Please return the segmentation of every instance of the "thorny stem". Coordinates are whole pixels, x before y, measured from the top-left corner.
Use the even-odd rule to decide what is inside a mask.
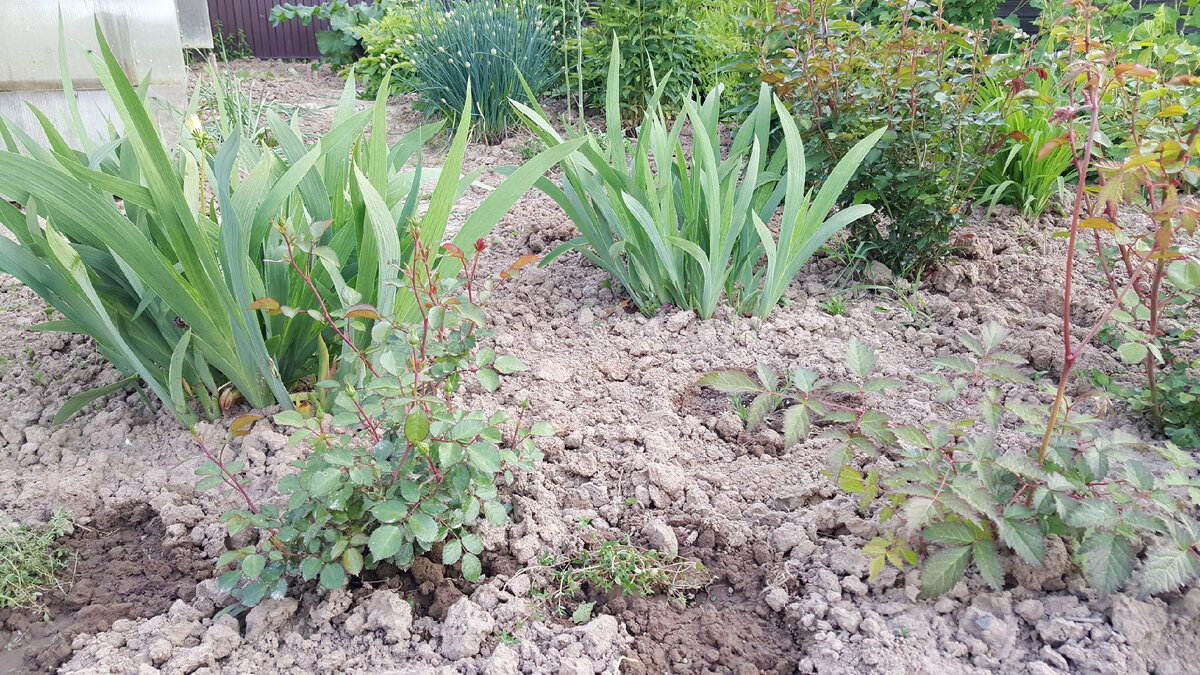
[[[1075,247],[1087,185],[1087,169],[1090,165],[1096,136],[1099,130],[1099,115],[1100,105],[1098,87],[1099,74],[1093,74],[1084,95],[1090,109],[1090,124],[1088,136],[1084,144],[1082,157],[1076,156],[1076,165],[1079,178],[1070,226],[1065,270],[1063,318],[1064,361],[1057,390],[1038,456],[1038,467],[1043,467],[1050,442],[1065,394],[1066,385],[1078,354],[1072,350],[1070,321]],[[1030,503],[1033,497],[1031,492],[1027,499]]]

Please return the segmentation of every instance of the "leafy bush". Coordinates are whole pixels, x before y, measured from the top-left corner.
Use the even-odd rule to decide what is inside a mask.
[[[322,56],[321,61],[336,66],[347,66],[364,54],[360,29],[371,21],[382,17],[390,4],[389,0],[374,0],[352,4],[343,0],[334,0],[326,3],[310,6],[285,3],[272,7],[270,17],[271,25],[276,26],[285,21],[297,19],[306,27],[314,20],[328,20],[331,28],[316,32],[316,41]]]
[[[582,86],[587,101],[596,108],[604,104],[608,83],[606,78],[610,70],[611,44],[615,38],[629,47],[623,55],[622,80],[620,84],[621,116],[629,120],[639,120],[651,106],[649,100],[657,82],[666,84],[661,96],[665,109],[679,111],[693,89],[708,90],[704,83],[712,77],[705,69],[701,54],[704,32],[701,22],[704,3],[699,0],[602,0],[598,4],[589,6],[588,15],[592,23],[582,35]]]
[[[991,160],[1007,111],[976,107],[977,94],[984,75],[1007,80],[998,59],[987,54],[992,32],[973,32],[918,9],[882,18],[878,24],[855,22],[849,7],[835,1],[823,0],[801,8],[782,2],[777,20],[766,28],[760,47],[764,81],[773,84],[779,96],[793,103],[798,116],[813,126],[811,153],[820,166],[828,166],[866,132],[886,125],[889,131],[852,180],[853,201],[874,204],[885,222],[860,221],[850,226],[853,239],[871,256],[901,274],[914,274],[948,254],[951,231],[963,220],[977,175]]]
[[[483,307],[494,286],[480,287],[474,271],[484,244],[478,241],[470,258],[451,244],[444,247],[463,274],[442,277],[427,248],[419,245],[413,263],[404,268],[404,281],[421,299],[417,321],[400,321],[361,309],[338,317],[319,312],[317,321],[339,331],[342,320],[372,322],[377,344],[354,354],[370,371],[354,383],[322,382],[316,385],[330,394],[332,418],[326,421],[323,407],[307,418],[296,410],[276,414],[275,423],[296,429],[291,442],[310,442],[314,451],[279,482],[278,491],[288,500],[285,507],[254,502],[238,475],[243,463],[226,460],[228,442],[200,467],[200,489],[224,486],[244,499],[247,508],[228,512],[221,517],[232,535],[251,527],[260,533],[259,543],[222,554],[218,566],[238,562],[239,567],[220,576],[219,585],[250,607],[265,597],[283,597],[292,579],[317,579],[325,589],[341,588],[350,577],[387,563],[406,571],[416,557],[440,547],[439,558],[444,565],[460,564],[463,577],[473,581],[480,576],[483,542],[475,531],[480,518],[501,527],[509,516],[499,497],[497,478],[511,484],[514,471],[530,471],[541,456],[532,437],[554,434],[546,422],[529,425],[523,408],[514,420],[507,412],[465,409],[456,395],[465,377],[473,376],[489,392],[499,387],[499,376],[526,368],[516,359],[479,344],[493,335],[485,326]],[[243,436],[256,417],[245,416],[233,422],[231,437]],[[525,258],[502,274],[501,282],[529,260]],[[414,231],[414,242],[424,238]]]
[[[795,123],[781,101],[772,102],[767,87],[762,86],[758,105],[734,137],[726,158],[721,157],[719,90],[714,88],[703,102],[684,100],[683,113],[669,130],[655,94],[642,121],[632,156],[627,158],[619,106],[621,53],[614,39],[608,79],[606,147],[587,130],[585,146],[562,162],[564,177],[561,189],[545,178],[536,184],[563,208],[583,235],[552,251],[543,265],[567,250],[577,250],[615,277],[645,313],[668,302],[710,318],[723,293],[736,309],[764,317],[774,309],[802,264],[828,239],[851,222],[872,212],[868,205],[849,206],[826,219],[851,174],[884,132],[880,130],[859,142],[844,156],[816,196],[805,188],[804,148]],[[551,149],[564,143],[542,111],[517,104],[531,130]],[[768,147],[774,107],[786,138],[774,152]],[[692,128],[693,147],[689,157],[679,142],[685,122]],[[783,208],[777,241],[767,227],[782,202]]]
[[[10,522],[0,516],[0,609],[32,610],[45,612],[41,598],[46,589],[61,586],[61,578],[70,568],[73,556],[67,549],[56,546],[56,541],[71,529],[71,518],[64,510],[55,511],[49,522],[41,526]]]
[[[986,325],[980,338],[960,336],[969,357],[937,357],[938,371],[921,378],[938,388],[937,403],[955,405],[962,419],[922,428],[898,424],[872,406],[876,398],[901,384],[892,378],[872,376],[877,357],[871,349],[852,338],[847,350],[846,365],[854,379],[832,384],[798,366],[782,385],[774,372],[760,367],[761,383],[737,371],[713,374],[701,381],[722,391],[754,395],[752,421],[765,420],[776,408],[787,407],[782,423],[788,445],[805,440],[816,418],[833,424],[822,435],[835,441],[828,473],[842,489],[860,496],[860,508],[892,526],[892,531],[866,544],[872,577],[890,563],[897,567],[917,563],[917,541],[939,548],[921,563],[921,597],[937,596],[953,588],[971,564],[993,589],[1002,590],[1004,574],[997,550],[1001,543],[1031,565],[1042,565],[1048,533],[1067,539],[1089,583],[1102,594],[1114,593],[1129,582],[1138,566],[1134,551],[1148,541],[1152,545],[1137,575],[1136,590],[1149,594],[1170,591],[1200,576],[1200,526],[1172,494],[1179,487],[1188,488],[1190,506],[1200,505],[1200,479],[1186,477],[1200,465],[1171,443],[1155,450],[1176,468],[1165,477],[1155,477],[1132,448],[1139,444],[1133,436],[1107,429],[1084,411],[1086,399],[1068,402],[1065,413],[1057,417],[1049,406],[1027,403],[1020,358],[998,350],[1008,333],[997,324]],[[1005,453],[998,444],[998,434],[1014,420],[1031,442],[1010,445],[1024,450]],[[1049,452],[1040,455],[1036,442],[1046,428],[1051,429]],[[886,475],[873,460],[885,453],[896,470]],[[999,384],[1016,383],[1005,395]]]
[[[406,45],[413,61],[413,86],[420,94],[418,105],[429,114],[438,113],[454,120],[460,113],[468,96],[475,102],[470,114],[485,139],[499,138],[517,121],[509,100],[529,101],[548,87],[556,76],[552,40],[555,24],[542,15],[542,6],[527,0],[508,2],[456,0],[448,12],[429,11],[417,15],[414,21],[414,32]],[[520,81],[525,78],[532,92],[527,100]]]
[[[396,262],[410,261],[414,246],[403,230],[421,205],[422,184],[438,178],[422,222],[426,246],[441,241],[453,202],[482,172],[460,176],[468,129],[462,125],[441,171],[404,168],[442,123],[416,129],[389,148],[383,132],[364,138],[366,124],[379,131],[386,127],[384,98],[356,113],[353,78],[348,82],[329,133],[309,145],[302,140],[295,120],[286,124],[268,111],[266,117],[278,149],[263,149],[234,134],[217,149],[198,132],[171,151],[162,143],[146,102],[130,84],[97,28],[102,56],[88,55],[123,123],[126,135],[99,143],[89,140],[76,114],[71,127],[84,149],[72,150],[47,118],[37,113],[54,152],[48,151],[18,129],[0,123],[0,135],[7,149],[0,152],[0,222],[18,242],[0,236],[0,269],[17,277],[67,317],[39,325],[40,329],[87,333],[95,339],[102,354],[130,379],[73,399],[59,414],[60,421],[97,396],[142,382],[183,421],[194,419],[193,397],[210,417],[241,395],[254,407],[293,406],[289,388],[303,377],[325,378],[321,357],[326,345],[334,345],[329,362],[352,368],[354,360],[338,358],[346,347],[335,332],[291,319],[316,295],[336,301],[337,310],[364,303],[403,316],[415,310],[416,300],[397,284]],[[463,247],[485,235],[535,180],[572,150],[567,146],[548,151],[516,171],[468,219],[453,241]],[[314,268],[310,283],[298,283],[280,262],[289,244],[283,233],[302,229],[307,247],[294,264]],[[348,337],[358,346],[372,342],[370,333],[352,329]],[[216,200],[204,198],[209,187]]]
[[[387,74],[392,73],[391,85],[394,93],[403,91],[405,82],[412,77],[412,58],[407,45],[409,36],[413,34],[416,13],[427,10],[427,4],[416,0],[404,0],[389,3],[383,15],[358,30],[364,54],[354,64],[355,75],[364,87],[363,95],[373,97]]]

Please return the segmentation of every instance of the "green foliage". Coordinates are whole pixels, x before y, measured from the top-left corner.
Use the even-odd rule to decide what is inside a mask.
[[[354,64],[355,75],[364,87],[363,96],[374,97],[388,72],[394,74],[390,81],[393,93],[401,93],[405,88],[403,84],[413,76],[412,57],[409,50],[408,39],[413,34],[416,14],[428,10],[427,4],[416,0],[396,0],[388,4],[382,16],[372,20],[358,30],[364,54]]]
[[[544,178],[536,184],[562,207],[583,235],[553,251],[542,264],[569,250],[576,249],[619,280],[643,313],[668,302],[710,318],[722,296],[738,310],[766,317],[776,306],[799,269],[825,241],[854,220],[871,212],[868,205],[851,206],[828,217],[839,192],[884,130],[871,134],[847,153],[818,193],[806,189],[803,146],[796,126],[785,106],[761,87],[758,106],[736,134],[725,158],[721,158],[719,92],[714,90],[702,101],[683,101],[683,113],[669,129],[657,102],[661,89],[651,99],[631,157],[627,156],[618,103],[621,59],[618,43],[614,40],[608,80],[606,148],[588,129],[580,151],[563,162],[564,181],[561,188]],[[517,104],[531,130],[552,149],[564,142],[542,111]],[[783,127],[785,139],[772,153],[768,137],[774,119]],[[678,141],[686,123],[692,131],[693,149],[689,158]],[[778,240],[766,227],[783,203]]]
[[[41,598],[46,589],[60,587],[62,576],[70,569],[73,556],[68,550],[56,546],[56,541],[71,529],[71,516],[62,510],[55,512],[48,523],[38,526],[11,522],[0,517],[0,609],[32,610],[46,613]]]
[[[229,70],[219,67],[215,61],[210,60],[200,80],[194,89],[190,108],[202,119],[203,130],[211,144],[210,150],[220,143],[240,133],[251,143],[273,147],[278,144],[271,136],[267,118],[268,110],[276,117],[289,121],[293,116],[302,116],[307,111],[298,105],[287,105],[271,99],[267,96],[268,79],[275,77],[272,73],[255,73],[246,69]]]
[[[269,17],[272,25],[276,26],[285,21],[297,19],[306,27],[314,20],[328,20],[331,28],[316,32],[317,45],[322,55],[321,60],[334,66],[347,66],[364,54],[360,30],[371,21],[383,16],[389,4],[388,0],[374,0],[352,4],[343,0],[334,0],[326,3],[310,6],[285,3],[272,7]]]
[[[1044,537],[1052,533],[1068,540],[1088,581],[1099,593],[1110,594],[1131,583],[1142,593],[1169,591],[1200,575],[1200,527],[1188,512],[1200,503],[1200,464],[1170,443],[1155,450],[1173,467],[1165,476],[1155,476],[1134,450],[1139,444],[1134,437],[1109,429],[1084,411],[1086,398],[1068,403],[1067,413],[1052,422],[1048,406],[1030,403],[1020,357],[999,350],[1008,332],[995,324],[987,324],[979,339],[964,335],[960,338],[968,356],[937,357],[938,371],[920,378],[937,388],[936,401],[960,412],[961,419],[923,428],[894,422],[888,415],[872,408],[876,399],[900,383],[872,375],[877,358],[871,349],[852,339],[845,358],[851,381],[831,383],[800,367],[792,373],[781,406],[785,409],[782,422],[788,446],[806,439],[816,418],[828,424],[821,435],[834,441],[828,473],[846,491],[860,496],[860,507],[893,527],[891,532],[866,544],[873,574],[889,563],[899,567],[917,562],[908,544],[919,540],[937,549],[922,563],[921,595],[928,598],[948,591],[972,567],[995,590],[1004,587],[998,550],[1001,544],[1030,564],[1041,565],[1045,554]],[[701,381],[722,391],[754,385],[761,395],[779,396],[779,391],[726,373],[707,377]],[[1014,426],[1031,441],[1015,445],[1021,451],[1005,451],[996,443],[999,432]],[[1044,462],[1039,462],[1037,440],[1048,422],[1053,426],[1051,448]],[[1137,575],[1133,550],[1150,541],[1151,550]],[[896,470],[882,474],[873,460],[885,453]],[[1177,493],[1187,495],[1187,503],[1177,502]]]
[[[472,582],[481,576],[483,541],[475,531],[481,518],[500,528],[509,518],[499,493],[500,483],[511,484],[517,471],[531,472],[541,456],[532,439],[554,433],[545,422],[529,425],[524,407],[514,419],[508,412],[465,409],[456,395],[466,377],[474,377],[486,390],[495,391],[499,375],[526,369],[520,362],[481,344],[494,334],[486,328],[483,307],[494,288],[490,282],[481,287],[474,275],[482,241],[470,259],[454,246],[446,246],[448,258],[458,263],[456,275],[443,277],[423,246],[404,271],[405,280],[423,300],[417,321],[398,321],[375,313],[317,320],[339,330],[353,321],[372,321],[377,343],[354,354],[370,371],[356,382],[318,381],[317,388],[328,392],[330,408],[316,408],[310,416],[291,410],[274,415],[275,424],[295,429],[290,443],[310,442],[313,452],[295,464],[297,471],[281,478],[277,491],[287,499],[286,506],[257,505],[245,490],[250,480],[238,477],[244,463],[229,460],[229,442],[214,454],[197,438],[209,460],[197,470],[200,489],[222,487],[244,499],[247,508],[226,512],[222,517],[231,535],[252,527],[262,535],[255,544],[223,554],[218,565],[240,564],[222,575],[218,584],[249,607],[268,597],[282,597],[295,579],[316,580],[326,589],[341,588],[352,578],[385,562],[407,571],[416,556],[436,551],[443,565],[459,565],[463,576]],[[246,416],[233,422],[230,439],[245,435],[256,417]],[[501,277],[512,278],[512,268]]]
[[[773,84],[779,97],[792,103],[798,117],[813,128],[811,152],[820,174],[865,133],[884,126],[888,131],[852,179],[853,202],[873,204],[886,223],[865,219],[850,225],[850,233],[863,252],[900,274],[912,276],[949,253],[950,232],[962,222],[977,174],[989,163],[1006,110],[976,107],[977,92],[984,76],[1001,77],[1002,61],[987,54],[992,32],[974,32],[946,22],[922,8],[882,17],[878,24],[855,21],[848,6],[829,0],[798,8],[782,2],[777,21],[765,27],[760,47],[764,81]]]
[[[417,302],[399,283],[397,264],[411,261],[414,247],[404,228],[426,206],[421,231],[426,247],[442,240],[453,202],[483,171],[460,177],[469,129],[461,124],[442,170],[421,170],[420,146],[440,130],[442,123],[416,129],[389,148],[383,132],[365,138],[365,127],[383,130],[387,121],[382,97],[369,109],[355,112],[353,78],[348,82],[329,133],[311,144],[303,141],[295,118],[284,123],[268,109],[263,112],[277,149],[260,147],[233,133],[217,148],[194,121],[178,147],[169,150],[161,140],[141,91],[133,89],[101,35],[102,54],[88,56],[115,104],[126,134],[100,143],[88,138],[76,114],[69,129],[81,140],[82,150],[72,149],[44,116],[40,119],[54,151],[49,152],[17,128],[0,124],[5,150],[0,152],[0,222],[18,241],[0,237],[0,269],[17,277],[67,317],[38,328],[86,333],[95,339],[102,354],[128,377],[125,388],[140,380],[183,422],[194,420],[193,397],[210,417],[241,395],[254,407],[293,406],[288,389],[303,377],[325,378],[321,345],[334,345],[324,360],[354,369],[355,360],[340,358],[348,347],[334,331],[316,324],[291,321],[300,312],[317,312],[315,293],[329,303],[322,311],[346,312],[359,304],[410,318]],[[541,175],[583,141],[547,151],[519,169],[494,190],[453,239],[462,249],[484,236]],[[348,341],[360,346],[373,342],[369,332],[351,327]],[[312,269],[311,283],[298,283],[288,267]],[[425,183],[438,180],[429,200],[422,198]]]
[[[239,29],[236,36],[224,31],[222,24],[219,20],[214,22],[213,29],[213,40],[214,46],[211,53],[219,61],[225,62],[233,60],[250,59],[255,56],[247,41],[244,30]]]
[[[548,88],[556,76],[552,38],[555,23],[542,14],[542,6],[530,0],[508,2],[456,0],[448,12],[431,11],[415,15],[412,37],[404,45],[414,62],[412,86],[421,95],[417,105],[429,115],[437,113],[454,120],[463,110],[469,91],[472,102],[471,117],[485,139],[495,139],[504,135],[517,120],[509,99],[527,103]],[[527,97],[521,83],[523,76],[531,92]]]
[[[620,87],[621,117],[637,121],[646,111],[656,107],[649,101],[659,82],[667,82],[661,96],[668,109],[679,110],[693,89],[706,89],[700,43],[704,40],[701,20],[703,3],[698,0],[602,0],[597,4],[588,6],[588,16],[592,23],[582,36],[582,88],[589,104],[598,107],[604,104],[610,83],[607,79],[611,63],[611,44],[615,39],[629,46],[624,54]]]
[[[1063,135],[1066,131],[1051,120],[1058,102],[1054,95],[1057,77],[1044,68],[1032,68],[1026,75],[1004,83],[988,79],[980,92],[980,104],[988,108],[1009,109],[1002,130],[1006,138],[1004,146],[980,175],[975,188],[981,201],[989,204],[1004,203],[1019,208],[1026,219],[1036,218],[1045,210],[1051,198],[1065,189],[1066,175],[1073,166],[1071,149],[1066,146],[1055,147],[1043,158],[1040,151],[1055,138]]]
[[[1129,412],[1149,418],[1167,438],[1182,447],[1200,447],[1200,356],[1196,355],[1196,329],[1188,325],[1188,313],[1198,306],[1195,290],[1200,284],[1200,263],[1193,260],[1182,260],[1172,263],[1165,278],[1173,294],[1165,316],[1177,327],[1168,328],[1153,341],[1148,341],[1148,335],[1132,326],[1134,317],[1125,312],[1114,313],[1116,319],[1097,336],[1099,341],[1111,344],[1126,363],[1140,367],[1149,355],[1159,363],[1153,390],[1147,383],[1128,387],[1122,386],[1102,372],[1092,371],[1092,381],[1103,389],[1118,403],[1125,405]],[[1150,355],[1151,347],[1158,354]]]
[[[594,533],[591,545],[575,553],[548,552],[539,558],[539,566],[530,571],[547,575],[546,582],[533,590],[533,595],[546,603],[551,613],[557,616],[565,616],[567,610],[563,602],[576,597],[587,590],[602,594],[619,587],[622,595],[638,594],[646,596],[662,593],[671,599],[686,603],[695,591],[708,584],[712,577],[701,563],[669,553],[648,549],[631,544],[628,535],[621,541],[597,541]],[[574,623],[584,623],[590,619],[595,602],[580,603],[572,615]]]

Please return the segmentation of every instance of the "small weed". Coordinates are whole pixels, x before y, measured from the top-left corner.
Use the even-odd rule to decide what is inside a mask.
[[[535,137],[531,137],[526,139],[522,145],[520,152],[522,159],[527,162],[534,158],[547,148],[546,143]]]
[[[831,315],[836,316],[846,315],[846,306],[844,301],[840,297],[836,296],[827,301],[821,306],[822,310]]]
[[[510,646],[519,644],[520,640],[515,637],[509,632],[502,629],[497,629],[493,632],[493,636],[499,640],[502,643]],[[518,625],[514,630],[519,629]]]
[[[700,562],[632,545],[627,534],[622,541],[604,541],[574,554],[550,552],[540,557],[538,566],[530,568],[529,572],[548,571],[548,585],[533,591],[534,597],[540,598],[549,611],[556,616],[566,616],[567,610],[563,603],[579,595],[587,584],[600,593],[620,586],[623,595],[635,593],[641,595],[665,594],[672,599],[685,603],[691,598],[694,591],[704,587],[710,581],[710,575]],[[584,602],[570,615],[575,624],[589,621],[595,602]]]
[[[33,526],[0,519],[0,609],[10,608],[40,611],[44,618],[49,618],[41,598],[46,589],[62,586],[60,578],[71,566],[73,561],[70,553],[65,549],[55,547],[55,541],[66,533],[71,527],[71,517],[65,510],[58,510],[44,526]]]

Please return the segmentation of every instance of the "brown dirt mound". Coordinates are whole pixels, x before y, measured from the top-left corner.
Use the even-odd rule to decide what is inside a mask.
[[[97,515],[90,527],[77,526],[75,532],[59,541],[75,555],[75,564],[61,591],[51,591],[45,596],[49,621],[40,621],[40,616],[32,612],[0,610],[0,675],[15,673],[53,672],[72,654],[74,638],[80,634],[106,631],[118,620],[153,616],[165,612],[176,599],[190,600],[194,595],[196,583],[210,576],[212,567],[201,551],[185,544],[171,548],[165,547],[166,529],[156,513],[147,504],[129,504],[124,507],[107,509]]]

